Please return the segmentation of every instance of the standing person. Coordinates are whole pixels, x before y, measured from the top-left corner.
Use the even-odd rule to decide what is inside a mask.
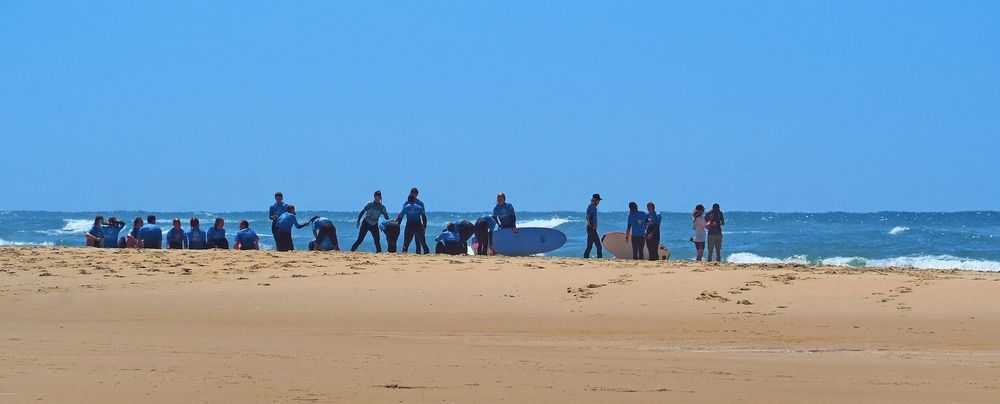
[[[121,232],[125,227],[125,223],[119,221],[116,217],[113,216],[108,219],[107,225],[103,227],[104,240],[103,245],[104,248],[122,248],[124,243],[119,241],[119,236]]]
[[[102,215],[96,216],[91,229],[85,233],[86,241],[86,245],[89,247],[94,247],[101,248],[104,240],[104,233],[103,231],[104,219]]]
[[[390,220],[388,221],[382,221],[379,226],[379,228],[385,235],[387,246],[387,252],[392,253],[397,253],[397,244],[400,233],[400,227],[398,222],[394,220]]]
[[[586,211],[587,233],[587,245],[584,254],[584,258],[590,258],[591,251],[593,246],[596,246],[596,257],[599,259],[603,258],[603,251],[600,238],[598,234],[598,206],[602,199],[599,193],[595,193],[592,197],[591,202]]]
[[[292,205],[285,205],[286,211],[279,216],[277,232],[275,235],[276,247],[276,251],[289,251],[294,250],[292,235],[292,227],[300,229],[310,225],[318,217],[314,217],[305,223],[300,224],[297,220],[295,207]]]
[[[139,238],[139,231],[144,224],[142,218],[138,217],[134,219],[133,225],[133,229],[127,234],[126,239],[126,247],[131,248],[142,248],[142,244]]]
[[[364,239],[369,231],[372,235],[376,249],[376,253],[382,252],[378,223],[380,216],[384,216],[386,220],[390,219],[385,206],[381,203],[382,197],[381,190],[374,192],[374,199],[366,204],[360,212],[356,221],[356,225],[359,229],[359,233],[357,241],[352,245],[351,252],[356,251]],[[364,223],[361,222],[364,217]]]
[[[629,213],[627,221],[626,238],[627,243],[631,240],[632,251],[634,260],[640,260],[644,259],[645,240],[648,214],[639,211],[637,203],[633,201],[629,203]]]
[[[224,219],[220,217],[216,217],[213,227],[206,232],[207,248],[216,249],[229,249],[229,244],[226,236],[226,232],[224,226]]]
[[[503,192],[497,194],[497,203],[492,212],[492,219],[498,224],[500,229],[511,228],[516,233],[518,232],[516,225],[516,213],[512,204],[506,202],[506,196]]]
[[[139,237],[143,249],[162,249],[162,240],[163,234],[161,228],[156,223],[156,217],[153,215],[147,215],[147,223],[140,228],[139,233]]]
[[[700,262],[702,259],[704,251],[706,238],[706,222],[703,216],[705,210],[702,204],[698,204],[692,213],[694,236],[691,240],[695,245],[697,253],[696,256],[696,261]]]
[[[421,254],[422,249],[424,254],[429,253],[423,245],[426,245],[425,236],[425,231],[427,223],[427,218],[423,206],[416,203],[416,196],[412,193],[407,197],[407,202],[403,207],[396,220],[399,224],[405,216],[406,220],[402,250],[403,254],[407,252],[410,243],[416,238],[415,254]]]
[[[271,233],[275,240],[275,246],[280,245],[278,238],[278,220],[282,214],[284,214],[287,210],[287,205],[283,201],[283,194],[280,192],[275,192],[274,197],[275,203],[269,207],[269,217],[272,222],[271,229]]]
[[[662,215],[656,212],[654,203],[651,201],[647,203],[648,214],[647,215],[647,223],[645,239],[646,245],[648,252],[649,260],[655,261],[659,260],[659,250],[658,252],[660,241],[660,227],[662,220]]]
[[[200,222],[198,218],[192,217],[190,220],[190,229],[187,233],[187,244],[189,249],[203,249],[207,248],[207,239],[205,231],[200,229]]]
[[[235,250],[259,250],[259,236],[250,228],[247,220],[241,220],[239,223],[240,230],[235,234],[233,248]]]
[[[415,199],[415,203],[423,208],[425,208],[425,206],[423,202],[419,199],[419,190],[415,187],[410,189],[410,193],[409,195],[413,196]]]
[[[496,223],[491,216],[485,216],[478,219],[474,225],[474,235],[477,245],[476,254],[485,256],[490,254],[492,238],[492,233],[496,227]]]
[[[181,226],[181,222],[179,218],[174,218],[172,222],[172,228],[167,232],[166,241],[167,249],[187,249],[188,247],[187,237]]]
[[[324,217],[320,217],[313,220],[312,227],[313,236],[315,240],[309,242],[309,250],[328,251],[333,250],[340,251],[339,244],[336,232],[336,228],[331,219]]]
[[[416,242],[415,252],[420,255],[420,249],[422,248],[425,254],[429,254],[429,248],[426,242],[426,220],[424,220],[423,225],[420,229],[414,229],[419,231],[419,234],[415,234]],[[406,205],[411,203],[409,200],[409,196],[414,197],[413,203],[418,204],[426,217],[426,209],[424,203],[419,198],[419,190],[415,187],[410,189],[410,193],[407,200],[404,204],[404,209]],[[408,244],[405,240],[405,228],[404,230],[404,247],[403,252],[406,252],[406,245]],[[396,223],[402,223],[398,219]],[[409,221],[407,224],[407,228],[409,228]]]
[[[718,203],[714,203],[712,209],[705,216],[706,226],[708,237],[707,236],[708,252],[706,258],[708,262],[712,262],[712,254],[714,249],[716,256],[716,261],[721,263],[722,233],[722,227],[725,223],[724,216]]]

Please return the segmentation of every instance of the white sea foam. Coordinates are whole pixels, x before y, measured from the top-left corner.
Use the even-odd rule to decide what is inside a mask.
[[[892,228],[889,233],[891,235],[896,235],[907,231],[911,229],[908,227],[901,226],[897,226],[893,228]]]
[[[812,262],[803,255],[797,255],[783,259],[763,256],[745,252],[728,255],[727,261],[733,263],[756,264],[779,264],[783,263],[806,264],[818,264],[834,266],[873,267],[885,268],[890,267],[921,269],[934,269],[947,270],[954,269],[996,272],[1000,270],[1000,262],[995,261],[968,259],[948,255],[900,257],[881,259],[870,259],[862,257],[832,257]]]
[[[92,228],[93,224],[93,219],[63,219],[65,223],[61,229],[45,230],[38,230],[37,233],[53,236],[68,235],[82,235]]]
[[[549,219],[535,219],[523,221],[518,221],[517,226],[520,227],[532,227],[551,228],[555,228],[561,225],[572,222],[577,221],[583,221],[563,218],[554,217]]]
[[[728,256],[726,261],[733,263],[756,264],[775,264],[784,263],[805,264],[809,263],[805,256],[797,255],[783,259],[761,256],[751,253],[742,252],[744,253],[735,253]]]
[[[835,257],[822,260],[822,263],[827,265],[850,266],[887,267],[895,267],[921,269],[939,269],[943,270],[954,269],[984,271],[996,272],[1000,270],[1000,262],[984,260],[967,259],[948,255],[937,255],[935,256],[899,257],[883,259],[868,259],[860,257]]]
[[[30,242],[11,241],[0,239],[0,246],[52,246],[55,244],[51,242],[34,243]]]

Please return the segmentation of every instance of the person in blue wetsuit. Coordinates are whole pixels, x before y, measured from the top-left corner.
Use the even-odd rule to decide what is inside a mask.
[[[100,215],[96,216],[91,229],[85,233],[86,241],[86,245],[89,247],[94,247],[101,248],[104,240],[103,224],[104,226],[104,217]]]
[[[477,244],[476,255],[489,255],[491,251],[492,233],[496,227],[496,223],[491,216],[485,216],[478,219],[474,225],[474,239]]]
[[[187,238],[185,233],[181,226],[181,222],[179,218],[174,218],[172,221],[172,228],[166,233],[166,243],[167,249],[187,249],[188,247]]]
[[[410,193],[409,195],[413,196],[415,198],[414,203],[415,203],[426,210],[424,203],[419,199],[419,190],[415,187],[410,189]]]
[[[205,231],[200,229],[200,222],[198,218],[192,217],[190,220],[190,229],[186,235],[187,244],[188,248],[193,250],[198,249],[203,249],[207,248],[207,239]]]
[[[460,243],[467,252],[468,245],[468,241],[474,236],[475,228],[474,224],[467,220],[459,220],[456,225],[456,230],[460,236]]]
[[[442,233],[434,239],[437,241],[435,253],[438,254],[459,255],[465,253],[461,246],[460,239],[460,235],[456,232],[456,227],[454,223],[448,223],[447,226]]]
[[[163,234],[161,228],[156,223],[156,217],[153,215],[148,215],[146,224],[139,229],[139,239],[141,242],[143,249],[162,249],[162,240]]]
[[[278,238],[278,220],[281,215],[287,211],[287,205],[283,201],[283,194],[277,191],[274,195],[275,203],[269,207],[269,218],[272,222],[271,227],[272,234],[275,239],[276,245],[280,245]]]
[[[324,217],[319,217],[312,221],[312,229],[314,240],[309,242],[309,250],[328,251],[333,250],[340,251],[339,244],[336,232],[336,228],[331,219]]]
[[[405,216],[407,220],[404,229],[404,238],[402,252],[406,253],[412,240],[416,238],[415,254],[421,254],[421,250],[425,254],[430,254],[426,246],[425,233],[427,222],[427,218],[423,206],[416,203],[416,196],[412,193],[407,197],[407,202],[403,207],[396,220],[399,224]]]
[[[300,224],[297,220],[295,207],[292,205],[286,205],[286,212],[282,213],[278,218],[278,224],[277,233],[275,234],[276,248],[277,251],[289,251],[294,250],[292,238],[292,228],[302,228],[310,225],[318,216],[312,218],[305,223]]]
[[[213,227],[206,232],[207,248],[214,249],[229,249],[229,245],[224,226],[224,219],[220,217],[215,219]]]
[[[108,219],[107,225],[102,228],[104,237],[103,246],[105,248],[121,248],[123,243],[118,240],[121,232],[125,227],[125,223],[119,221],[116,217],[113,216]]]
[[[259,236],[249,227],[249,223],[245,220],[241,220],[239,224],[240,230],[235,234],[233,248],[235,250],[259,250]]]
[[[127,234],[125,239],[126,243],[126,247],[131,248],[142,248],[141,242],[139,239],[139,231],[144,224],[143,219],[139,217],[136,217],[133,222],[133,227],[131,231]]]
[[[381,190],[374,193],[374,199],[366,204],[360,212],[357,218],[356,225],[359,229],[359,234],[356,242],[352,245],[351,251],[356,251],[368,233],[372,234],[377,253],[382,252],[378,222],[381,215],[388,221],[390,218],[385,207],[381,202],[382,198]]]
[[[587,245],[584,254],[584,258],[590,258],[592,247],[596,246],[596,256],[598,259],[602,258],[602,246],[600,238],[598,234],[598,206],[602,200],[600,194],[595,193],[592,197],[591,202],[586,211],[587,235]]]
[[[639,211],[636,202],[629,202],[629,213],[627,221],[626,238],[627,244],[631,239],[632,251],[634,260],[640,260],[644,259],[645,239],[648,215],[644,212]]]
[[[659,260],[660,228],[662,220],[662,215],[656,212],[654,203],[650,200],[647,204],[648,215],[647,213],[647,223],[645,235],[646,245],[648,252],[648,259],[654,261]]]
[[[385,236],[387,247],[387,252],[392,253],[397,253],[397,244],[400,233],[400,227],[398,222],[394,220],[389,220],[387,221],[380,221],[379,228]]]
[[[493,220],[498,224],[500,229],[511,228],[515,233],[518,231],[516,227],[516,214],[512,204],[507,203],[505,194],[501,192],[497,196],[497,203],[493,210],[492,215]]]

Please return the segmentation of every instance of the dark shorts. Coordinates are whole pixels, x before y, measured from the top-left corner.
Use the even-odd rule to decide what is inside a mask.
[[[702,250],[706,247],[705,246],[706,243],[702,241],[703,242],[696,242],[698,241],[694,242],[696,249],[701,250]]]

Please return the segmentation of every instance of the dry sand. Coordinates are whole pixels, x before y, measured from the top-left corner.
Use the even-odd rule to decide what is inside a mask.
[[[690,402],[695,400],[762,402],[1000,402],[1000,273],[862,269],[789,265],[719,265],[673,262],[584,261],[579,259],[376,255],[356,253],[102,250],[75,248],[1,248],[0,253],[0,402],[390,402]]]

